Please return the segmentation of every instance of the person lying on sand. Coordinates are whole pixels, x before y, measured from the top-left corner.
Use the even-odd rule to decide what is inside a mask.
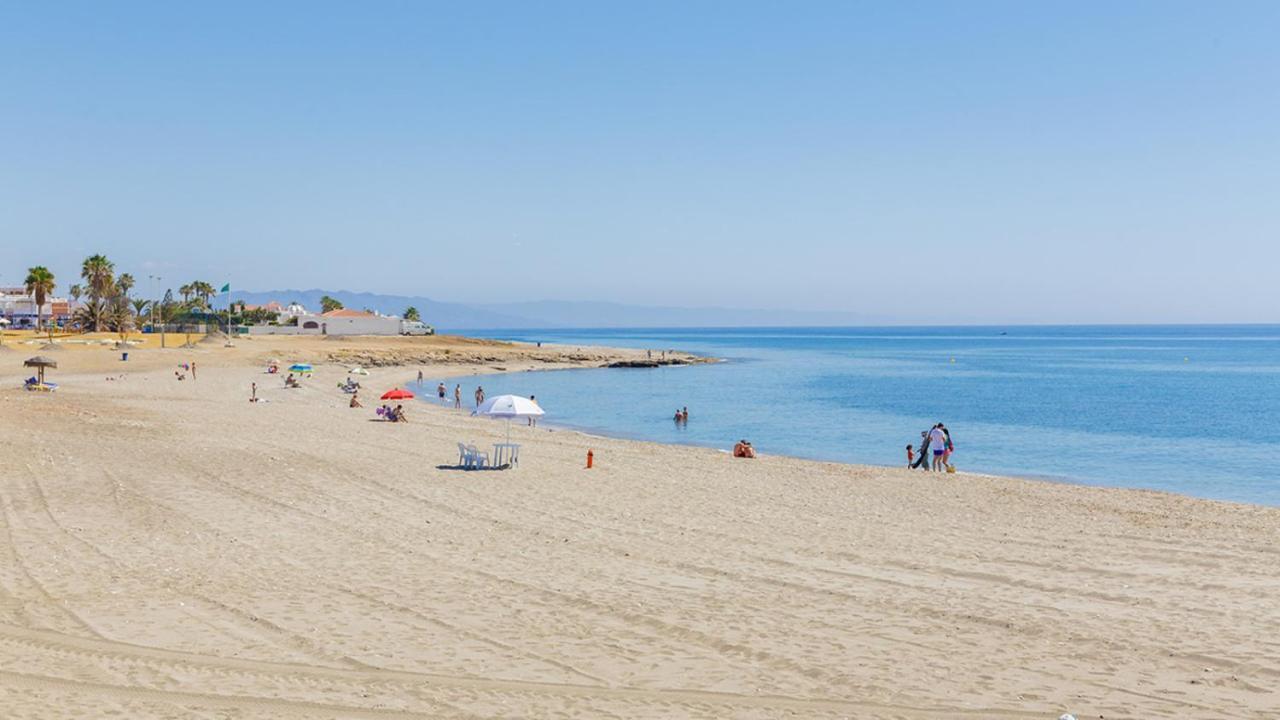
[[[733,452],[733,456],[739,458],[756,458],[756,453],[750,442],[749,442],[744,439],[738,442],[734,447]]]

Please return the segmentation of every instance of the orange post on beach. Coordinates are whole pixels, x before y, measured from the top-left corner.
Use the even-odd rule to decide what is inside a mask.
[[[589,449],[587,453],[586,460],[586,468],[590,470],[593,466],[593,451]]]

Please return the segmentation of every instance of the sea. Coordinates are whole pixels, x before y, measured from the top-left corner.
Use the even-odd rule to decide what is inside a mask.
[[[858,464],[905,466],[907,443],[919,447],[920,432],[941,421],[950,429],[956,450],[951,460],[959,470],[1106,486],[1154,489],[1213,499],[1280,506],[1280,325],[1081,326],[492,330],[464,332],[475,336],[576,346],[604,346],[687,351],[719,359],[718,363],[645,369],[591,369],[512,373],[461,378],[465,399],[481,384],[488,394],[534,395],[547,413],[544,424],[618,437],[728,449],[739,439],[748,439],[762,453]],[[675,410],[688,406],[688,424],[673,422]]]

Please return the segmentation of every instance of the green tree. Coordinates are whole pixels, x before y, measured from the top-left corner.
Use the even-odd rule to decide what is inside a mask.
[[[105,319],[110,329],[118,333],[122,342],[128,339],[128,334],[133,326],[134,315],[132,306],[128,299],[123,293],[119,293],[108,301],[105,308]]]
[[[140,326],[144,317],[149,311],[151,303],[147,300],[138,298],[140,299],[133,299],[131,303],[134,313],[136,319],[136,323]]]
[[[178,291],[182,298],[184,303],[188,303],[194,293],[194,283],[189,283],[181,286]]]
[[[48,296],[52,294],[56,286],[55,275],[44,266],[36,266],[29,269],[25,282],[25,288],[27,293],[33,296],[36,306],[37,316],[36,331],[41,330],[42,308]]]
[[[135,281],[132,275],[128,273],[122,273],[116,281],[116,284],[124,298],[128,298],[130,290],[135,286]]]
[[[421,317],[419,312],[416,307],[410,306],[404,312],[403,316],[406,321],[420,321]]]
[[[113,295],[115,289],[114,264],[101,254],[97,254],[85,259],[82,265],[81,276],[88,285],[89,306],[93,306],[91,312],[84,313],[84,319],[89,321],[81,324],[95,331],[101,331],[105,321],[105,301]]]
[[[343,303],[325,294],[320,300],[321,304],[322,312],[328,312],[344,308]]]
[[[74,319],[83,331],[96,330],[106,325],[107,302],[89,297],[75,313]]]
[[[216,290],[212,284],[204,281],[197,281],[192,284],[193,293],[200,301],[201,307],[206,309],[211,307],[211,298],[216,294]]]
[[[108,297],[114,282],[114,264],[101,254],[97,254],[85,259],[82,265],[81,276],[88,284],[88,294],[91,298],[102,299]]]
[[[83,288],[80,284],[74,284],[67,290],[72,299],[78,302],[84,293]]]

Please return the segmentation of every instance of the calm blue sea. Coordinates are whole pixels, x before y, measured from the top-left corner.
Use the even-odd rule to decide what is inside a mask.
[[[726,359],[723,364],[639,370],[581,370],[521,373],[461,379],[467,398],[479,383],[490,393],[534,394],[548,412],[546,422],[615,436],[728,448],[739,438],[749,438],[761,452],[827,460],[884,465],[905,464],[905,444],[919,442],[919,432],[942,420],[951,430],[958,450],[952,460],[961,470],[1053,478],[1097,485],[1151,488],[1210,498],[1280,505],[1280,464],[1275,436],[1280,406],[1280,326],[1067,326],[1051,327],[562,330],[471,332],[488,337],[569,344],[682,349]],[[691,420],[679,427],[670,418],[680,406],[688,406]]]

